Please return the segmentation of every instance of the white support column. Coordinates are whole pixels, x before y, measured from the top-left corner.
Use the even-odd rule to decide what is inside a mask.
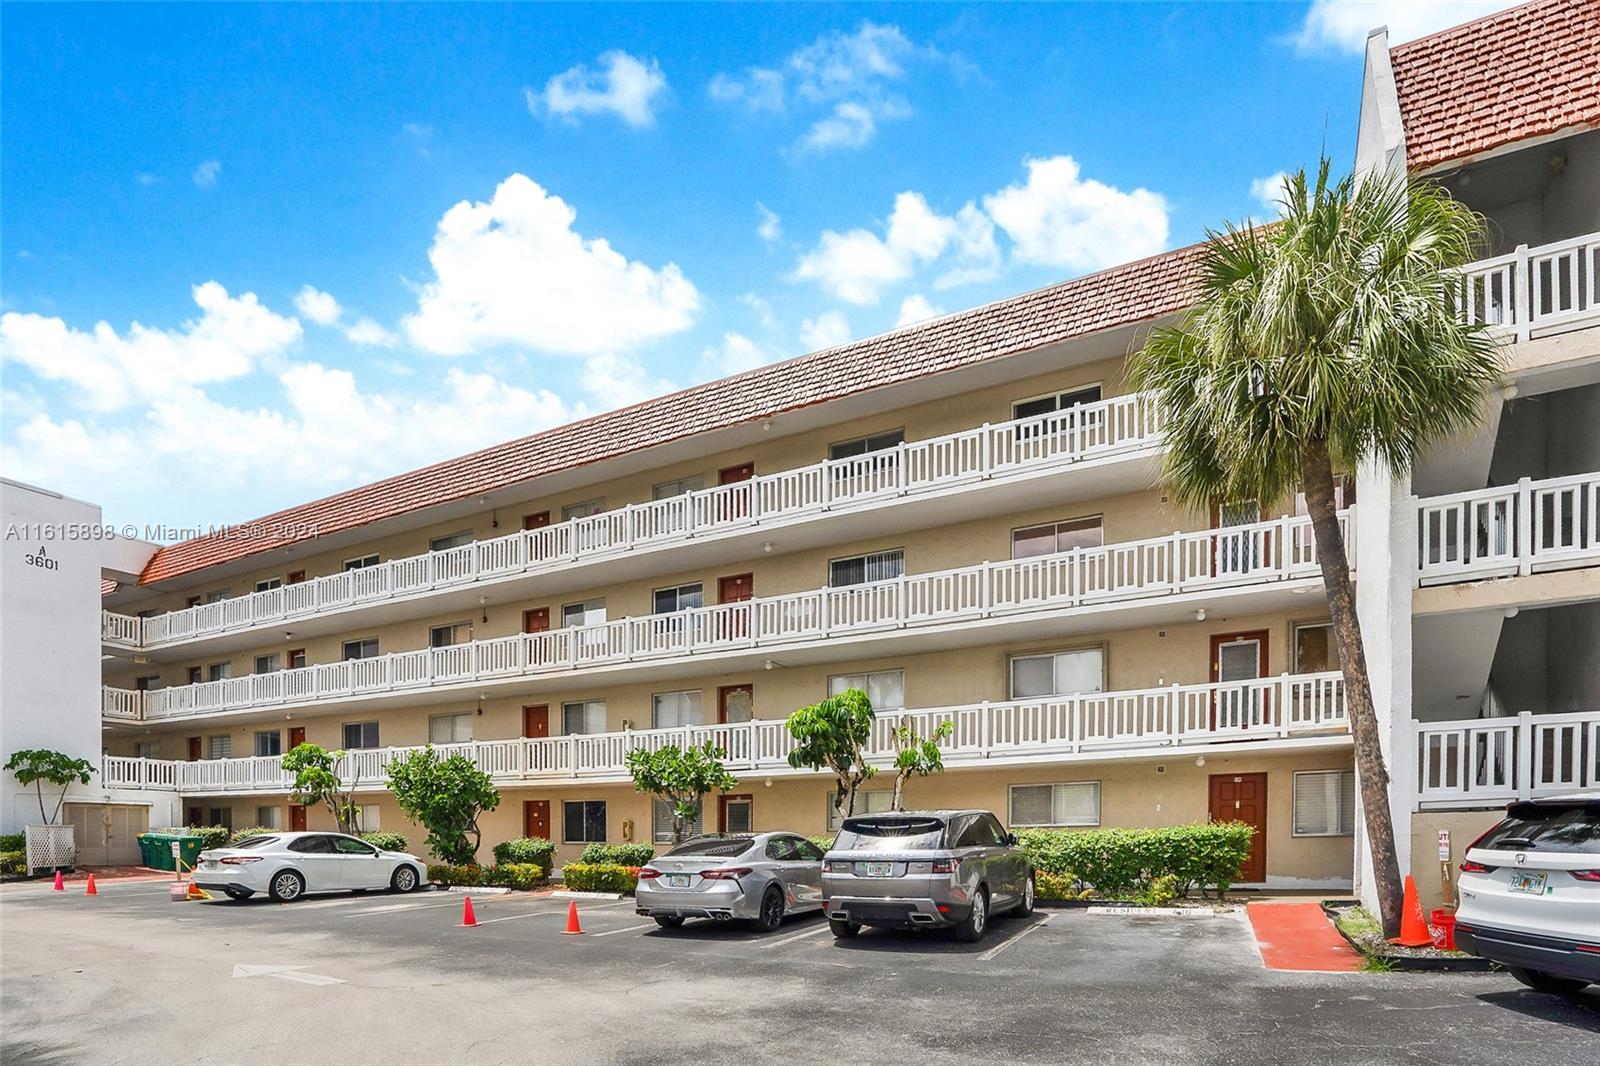
[[[1355,542],[1356,600],[1385,763],[1391,780],[1390,807],[1401,877],[1410,872],[1410,833],[1416,786],[1415,732],[1412,722],[1412,591],[1415,581],[1416,510],[1410,494],[1410,479],[1391,480],[1387,471],[1368,462],[1358,471]],[[1372,864],[1359,808],[1355,836],[1355,885],[1363,903],[1376,912],[1376,899],[1372,891]]]

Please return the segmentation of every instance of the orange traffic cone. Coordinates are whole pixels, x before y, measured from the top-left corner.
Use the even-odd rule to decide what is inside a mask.
[[[64,891],[64,880],[61,871],[59,869],[55,872],[53,888],[54,891]]]
[[[469,927],[477,925],[473,905],[469,895],[464,898],[464,905],[462,925]]]
[[[1413,947],[1424,947],[1432,945],[1432,938],[1424,919],[1413,876],[1407,875],[1405,879],[1400,933],[1398,937],[1390,938],[1389,942],[1400,946]]]
[[[584,931],[581,929],[576,901],[569,901],[569,908],[566,928],[563,931],[563,935],[581,935]]]
[[[95,878],[92,872],[88,874],[85,892],[86,895],[91,896],[98,895]]]

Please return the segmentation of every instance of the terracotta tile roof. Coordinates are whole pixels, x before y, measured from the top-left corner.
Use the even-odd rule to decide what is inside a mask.
[[[486,492],[697,434],[758,420],[895,383],[965,367],[1180,310],[1193,300],[1197,244],[956,314],[729,377],[488,448],[256,519],[256,524],[313,526],[325,535]],[[141,586],[288,545],[300,537],[237,538],[208,536],[168,545],[156,552],[140,576]]]
[[[1572,129],[1600,125],[1600,0],[1537,0],[1392,48],[1390,56],[1405,133],[1408,167],[1414,171],[1425,171],[1512,143]]]

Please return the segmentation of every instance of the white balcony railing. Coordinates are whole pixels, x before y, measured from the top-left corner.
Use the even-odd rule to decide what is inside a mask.
[[[1498,805],[1512,800],[1600,788],[1600,714],[1600,710],[1561,714],[1522,713],[1514,717],[1482,719],[1466,722],[1417,723],[1418,801],[1423,806]]]
[[[136,721],[142,717],[142,698],[144,692],[114,688],[107,686],[102,688],[102,719]]]
[[[947,764],[958,765],[991,759],[1144,749],[1236,740],[1266,740],[1346,729],[1342,680],[1337,672],[1213,684],[1191,685],[880,713],[867,751],[871,762],[886,766],[895,758],[891,732],[902,723],[910,722],[925,734],[948,720],[954,733],[942,746]],[[713,742],[727,753],[724,762],[733,771],[786,771],[793,742],[781,718],[717,725],[436,745],[438,752],[464,752],[484,771],[502,781],[584,777],[625,777],[628,751]],[[108,787],[167,789],[188,793],[291,790],[293,780],[281,768],[281,756],[177,762],[106,756],[101,780]],[[416,747],[350,751],[340,769],[344,782],[383,788],[389,763]]]
[[[1538,571],[1600,564],[1600,472],[1533,481],[1525,478],[1516,484],[1418,500],[1419,584],[1434,584],[1496,576],[1525,575]]]
[[[1320,573],[1309,518],[1287,516],[1273,521],[1166,536],[1036,557],[705,607],[673,613],[626,618],[602,624],[502,637],[143,692],[143,719],[159,720],[262,707],[303,705],[382,693],[546,674],[639,661],[658,661],[745,649],[812,644],[846,636],[1210,590],[1263,585]],[[1351,527],[1347,511],[1342,517],[1347,538]]]
[[[1470,264],[1461,273],[1456,295],[1458,312],[1464,320],[1505,328],[1519,341],[1572,326],[1600,316],[1600,233],[1592,233],[1536,247],[1520,246],[1512,253]]]
[[[530,530],[140,619],[105,612],[102,633],[108,644],[155,646],[478,581],[553,570],[624,552],[848,508],[881,504],[899,497],[969,482],[1012,476],[1157,445],[1161,429],[1156,406],[1146,394],[1136,394],[900,445],[895,449],[819,463]]]

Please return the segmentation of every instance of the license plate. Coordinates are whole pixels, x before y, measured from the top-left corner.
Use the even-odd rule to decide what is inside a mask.
[[[893,864],[889,862],[868,862],[861,865],[865,867],[865,876],[872,877],[885,877],[892,876],[893,868]]]
[[[689,875],[685,874],[668,874],[665,878],[666,886],[670,888],[687,888],[689,885]]]
[[[1547,872],[1512,872],[1508,888],[1511,892],[1541,895],[1545,892],[1547,881]]]

